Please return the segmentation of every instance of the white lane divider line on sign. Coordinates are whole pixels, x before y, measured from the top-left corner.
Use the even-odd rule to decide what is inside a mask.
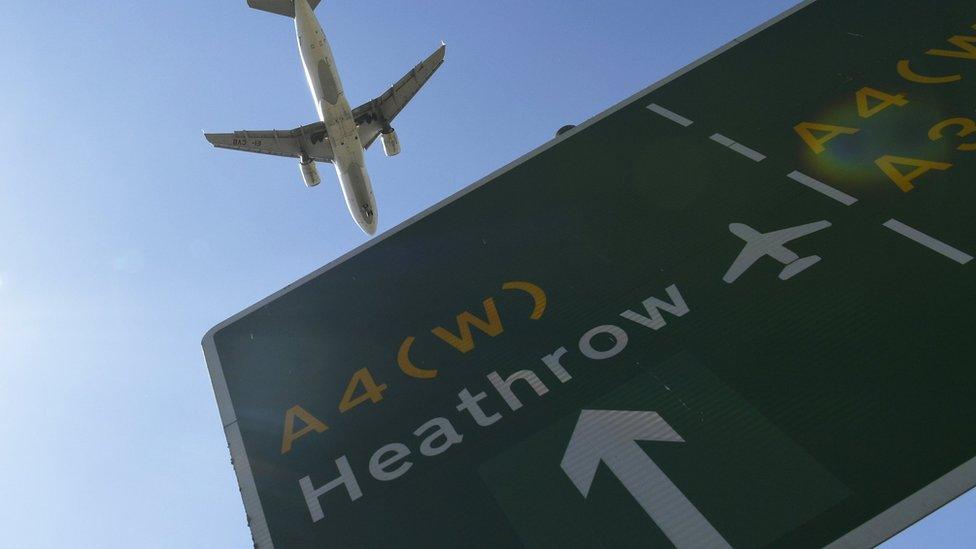
[[[693,124],[693,121],[687,118],[665,108],[655,103],[651,103],[646,108],[655,113],[684,127],[687,127]]]
[[[760,162],[767,157],[763,154],[737,142],[719,133],[716,133],[710,137],[710,139],[756,162]]]
[[[971,261],[974,257],[899,221],[894,219],[889,219],[883,226],[954,261],[963,265]]]
[[[850,206],[857,202],[857,199],[837,189],[798,171],[794,171],[787,175],[787,177],[807,187],[839,202],[846,206]]]

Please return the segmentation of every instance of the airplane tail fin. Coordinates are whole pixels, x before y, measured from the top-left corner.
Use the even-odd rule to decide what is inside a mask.
[[[820,256],[814,255],[798,259],[786,266],[781,272],[778,277],[779,279],[784,281],[789,279],[817,263],[822,259]]]
[[[295,14],[294,4],[293,0],[247,0],[248,5],[252,8],[294,18]],[[322,0],[306,0],[313,11]]]

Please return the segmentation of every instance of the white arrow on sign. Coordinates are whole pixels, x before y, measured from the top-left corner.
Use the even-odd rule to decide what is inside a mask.
[[[585,498],[589,492],[600,462],[604,462],[672,543],[678,548],[731,548],[728,543],[687,498],[635,442],[642,441],[685,442],[656,412],[636,411],[582,410],[560,466]]]

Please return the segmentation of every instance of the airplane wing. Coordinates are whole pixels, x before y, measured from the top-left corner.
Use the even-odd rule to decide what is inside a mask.
[[[763,251],[759,249],[759,246],[753,243],[747,243],[723,277],[723,281],[727,283],[732,283],[755,263],[758,259],[764,255]]]
[[[799,226],[767,233],[763,235],[764,240],[777,243],[782,244],[809,234],[822,230],[831,226],[829,221],[824,220]]]
[[[388,126],[433,74],[443,63],[447,45],[443,44],[425,60],[416,66],[383,94],[367,103],[360,106],[353,110],[353,117],[359,127],[360,139],[366,149],[376,139],[384,127]]]
[[[319,162],[331,162],[334,158],[332,148],[327,135],[324,123],[318,122],[289,130],[236,131],[232,133],[205,133],[206,138],[214,147],[238,150],[248,152],[298,158],[305,156]]]

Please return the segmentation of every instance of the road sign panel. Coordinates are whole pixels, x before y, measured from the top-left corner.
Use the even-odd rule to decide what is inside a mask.
[[[976,154],[971,83],[976,77],[976,13],[962,0],[929,3],[822,0],[805,5],[597,117],[418,217],[212,329],[203,344],[255,541],[259,547],[384,546],[544,547],[643,546],[865,546],[879,542],[976,484],[976,378],[970,320],[976,308],[972,258],[976,237],[970,212]]]

